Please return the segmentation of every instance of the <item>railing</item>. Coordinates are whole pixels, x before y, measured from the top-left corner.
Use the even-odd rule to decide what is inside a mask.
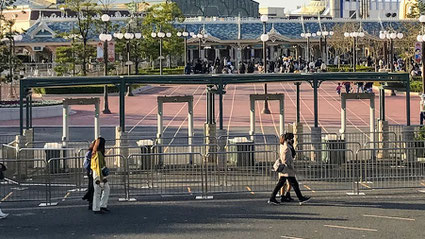
[[[168,144],[148,146],[107,147],[105,159],[112,174],[108,177],[111,187],[112,196],[127,199],[148,195],[180,195],[205,197],[219,193],[250,193],[271,191],[276,183],[277,175],[272,169],[273,162],[279,157],[279,144],[251,143],[241,145],[227,143],[224,148],[214,144]],[[294,164],[302,189],[315,192],[332,190],[350,192],[357,194],[373,189],[386,189],[423,187],[425,175],[425,149],[423,141],[414,141],[398,140],[353,142],[346,140],[351,138],[347,133],[344,141],[323,141],[318,148],[317,143],[307,139],[297,145],[297,155]],[[85,147],[56,149],[34,148],[24,148],[16,151],[15,147],[3,145],[10,152],[2,161],[8,168],[5,181],[0,184],[0,201],[23,201],[32,200],[45,202],[46,206],[62,200],[82,198],[87,182],[87,173],[83,166]]]

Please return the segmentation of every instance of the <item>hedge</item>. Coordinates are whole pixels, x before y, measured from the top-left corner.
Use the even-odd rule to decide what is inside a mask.
[[[327,66],[327,71],[330,72],[352,72],[353,69],[352,66],[346,65],[341,65],[338,69],[338,66],[334,65],[331,65]],[[364,66],[360,65],[357,65],[356,67],[356,71],[359,72],[375,72],[375,68],[373,67]]]

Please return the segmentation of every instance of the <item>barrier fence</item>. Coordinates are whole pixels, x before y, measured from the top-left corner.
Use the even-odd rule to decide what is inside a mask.
[[[119,147],[107,147],[105,158],[111,173],[108,179],[111,186],[111,196],[127,199],[149,195],[189,195],[206,197],[211,194],[224,193],[241,193],[270,192],[276,184],[278,175],[272,170],[273,163],[279,156],[280,146],[275,138],[270,137],[269,143],[250,141],[232,141],[224,137],[214,142],[226,141],[223,147],[218,144],[204,144],[201,139],[195,144],[186,144],[182,141],[177,143],[146,145]],[[425,186],[425,152],[424,141],[399,140],[391,133],[387,133],[385,141],[376,140],[384,134],[380,132],[370,134],[366,132],[362,134],[353,133],[341,135],[327,134],[319,142],[315,142],[310,136],[298,135],[301,140],[296,147],[297,154],[295,162],[295,167],[302,189],[313,192],[320,191],[338,190],[358,193],[373,189],[416,188]],[[74,148],[18,148],[8,145],[2,145],[5,152],[2,162],[8,167],[5,181],[1,182],[0,201],[21,201],[32,200],[44,202],[48,205],[65,199],[79,199],[84,195],[87,184],[87,171],[82,167],[88,142],[68,143]]]

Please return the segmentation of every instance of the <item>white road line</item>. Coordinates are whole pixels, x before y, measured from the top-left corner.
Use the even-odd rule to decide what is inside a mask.
[[[363,231],[376,232],[379,230],[375,229],[365,228],[353,227],[349,227],[333,225],[324,225],[324,227],[334,228],[343,229],[352,230]]]
[[[281,238],[290,239],[304,239],[299,237],[286,236],[281,236]]]
[[[305,124],[309,129],[311,132],[311,127],[307,122],[303,114],[302,115],[300,111],[300,116],[304,122]],[[286,97],[289,98],[289,99],[294,106],[295,110],[295,115],[297,110],[296,108],[296,104],[292,98],[293,97]],[[289,93],[283,86],[281,82],[280,84],[281,86],[285,93],[284,92],[285,96],[289,95]]]
[[[185,107],[186,104],[183,104],[183,105],[180,109],[168,123],[166,127],[163,129],[162,134],[165,134],[166,129],[168,128],[175,119]],[[196,93],[199,89],[202,86],[198,86],[196,90],[194,91],[192,95],[195,94],[196,94]]]
[[[300,97],[300,100],[301,102],[307,109],[312,115],[314,119],[314,113],[312,109],[306,104],[302,97]],[[319,127],[321,127],[324,131],[325,133],[329,133],[326,129],[320,122],[320,119],[319,122]],[[291,89],[293,89],[292,86],[291,84]],[[310,126],[309,128],[311,129]],[[320,99],[319,100],[320,102]]]
[[[186,116],[186,117],[182,122],[175,133],[172,139],[164,151],[164,153],[168,150],[169,146],[173,143],[177,135],[181,128],[188,119],[188,116]],[[195,109],[198,104],[204,95],[204,94],[206,91],[206,89],[205,89],[196,102],[193,107],[193,112],[195,112]]]
[[[362,215],[365,217],[381,218],[388,219],[400,220],[411,221],[415,221],[415,219],[411,218],[394,217],[390,216],[373,215]]]
[[[233,116],[234,106],[236,93],[237,89],[237,85],[234,85],[234,90],[232,100],[232,104],[230,113],[229,118],[228,124],[227,127],[227,138],[229,138],[230,132],[231,120]]]
[[[262,111],[260,107],[262,106],[260,106],[258,101],[256,101],[257,108],[258,108],[257,112],[259,116],[259,121],[261,130],[263,135],[264,141],[265,142],[267,142],[266,139],[265,133],[262,120],[262,115],[261,117]],[[254,83],[253,87],[254,85],[254,91],[256,95],[257,93],[256,86]]]
[[[340,111],[341,109],[336,107],[325,97],[320,97],[324,99],[325,99],[326,102],[333,108],[340,113],[341,113]],[[347,111],[351,112],[352,113],[358,118],[366,125],[368,125],[369,124],[365,121],[354,112],[347,107]],[[363,132],[358,126],[351,121],[349,117],[348,116],[346,120],[351,123],[351,125],[355,127],[355,128],[359,130],[359,132]],[[335,98],[338,102],[338,99],[333,96],[330,94],[325,90],[321,88],[318,89],[324,92],[329,96],[335,100]],[[364,133],[367,137],[368,135]]]
[[[147,114],[130,129],[128,133],[131,133],[142,121],[150,115],[152,114],[152,112],[156,110],[158,106],[157,104],[151,111]],[[180,88],[182,86],[180,86],[176,87],[171,93],[168,94],[172,94]],[[155,94],[154,97],[160,96],[159,95],[159,94]]]

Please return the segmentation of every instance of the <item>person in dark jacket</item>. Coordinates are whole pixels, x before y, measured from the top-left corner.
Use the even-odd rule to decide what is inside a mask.
[[[94,193],[93,179],[91,167],[91,160],[93,149],[94,146],[96,141],[93,141],[90,146],[85,156],[85,159],[83,165],[86,170],[87,175],[88,179],[88,186],[87,191],[83,198],[81,199],[86,200],[89,202],[88,210],[92,210],[93,197]]]

